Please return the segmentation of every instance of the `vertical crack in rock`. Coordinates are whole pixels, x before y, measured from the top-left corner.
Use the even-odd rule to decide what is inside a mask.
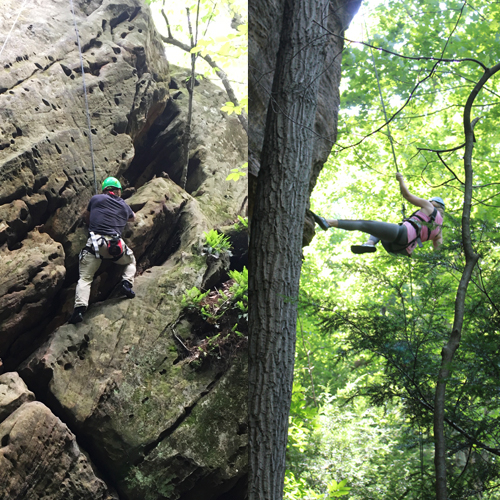
[[[181,424],[189,417],[193,410],[204,397],[210,393],[224,374],[225,373],[219,373],[204,391],[200,393],[198,399],[188,406],[184,407],[184,411],[174,423],[160,434],[156,440],[146,445],[145,445],[140,457],[134,462],[134,466],[139,465],[145,458],[154,449],[165,439],[174,433]]]

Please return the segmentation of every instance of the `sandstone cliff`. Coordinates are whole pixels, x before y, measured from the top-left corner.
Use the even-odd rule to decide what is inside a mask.
[[[32,499],[46,497],[57,499],[244,499],[246,472],[246,356],[243,342],[230,358],[194,366],[185,348],[200,341],[198,318],[186,314],[181,298],[188,289],[218,287],[227,279],[229,267],[243,269],[246,237],[238,239],[232,259],[208,259],[201,250],[206,230],[231,226],[246,210],[246,182],[225,182],[230,170],[246,162],[247,136],[236,118],[219,111],[227,99],[220,89],[203,80],[196,88],[187,188],[178,187],[183,164],[182,153],[187,107],[184,69],[170,68],[147,8],[141,0],[75,0],[75,16],[80,34],[91,127],[87,127],[83,81],[70,4],[53,0],[32,3],[20,16],[0,58],[0,342],[3,375],[0,379],[0,499]],[[124,197],[137,215],[124,234],[138,261],[134,300],[124,299],[116,290],[120,275],[118,267],[104,262],[94,281],[90,307],[82,324],[66,325],[72,307],[78,272],[78,255],[88,235],[81,216],[96,188],[106,176],[117,176],[124,185]],[[15,16],[2,15],[0,32],[8,34]],[[5,12],[18,13],[20,5],[15,0],[6,0]],[[204,334],[214,334],[214,325],[204,325]],[[90,151],[90,138],[94,155],[94,171]]]

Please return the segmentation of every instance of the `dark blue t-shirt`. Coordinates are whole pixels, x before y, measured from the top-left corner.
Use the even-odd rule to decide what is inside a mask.
[[[118,196],[106,194],[99,194],[92,197],[88,205],[87,209],[90,213],[89,230],[97,234],[106,235],[111,235],[118,234],[120,235],[129,218],[134,217],[134,213],[124,200]]]

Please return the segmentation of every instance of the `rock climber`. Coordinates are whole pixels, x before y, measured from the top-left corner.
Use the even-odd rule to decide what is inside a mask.
[[[121,238],[121,234],[127,222],[134,220],[135,216],[133,211],[121,197],[121,184],[115,177],[107,177],[102,184],[102,194],[94,195],[91,199],[83,216],[89,230],[89,237],[79,256],[79,279],[76,288],[74,310],[69,320],[72,324],[81,322],[88,305],[92,281],[101,264],[102,259],[111,260],[117,264],[125,266],[122,275],[121,289],[128,298],[134,298],[136,293],[132,290],[136,268],[136,261],[132,251]]]
[[[315,221],[325,230],[331,227],[352,231],[358,230],[370,235],[368,241],[361,245],[350,246],[353,253],[360,254],[376,251],[376,245],[380,240],[387,252],[396,254],[411,255],[417,244],[431,240],[435,251],[442,245],[443,240],[442,233],[442,226],[445,207],[443,199],[439,197],[434,197],[429,200],[423,199],[411,194],[404,181],[403,175],[399,171],[396,175],[402,195],[407,201],[420,209],[400,224],[396,224],[379,221],[347,220],[326,219],[313,214]]]

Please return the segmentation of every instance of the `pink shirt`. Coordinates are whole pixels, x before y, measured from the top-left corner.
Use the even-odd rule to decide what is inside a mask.
[[[443,220],[441,213],[438,210],[435,219],[435,223],[436,227],[429,232],[429,228],[423,224],[421,224],[421,230],[420,237],[422,242],[433,240],[441,231]],[[407,227],[407,232],[408,242],[414,241],[406,249],[410,255],[418,244],[416,240],[417,234],[416,230],[413,225],[409,222],[405,221],[403,224]],[[430,221],[430,217],[420,210],[415,213],[425,221],[428,222]],[[422,221],[415,217],[414,219],[417,223],[421,223]]]

